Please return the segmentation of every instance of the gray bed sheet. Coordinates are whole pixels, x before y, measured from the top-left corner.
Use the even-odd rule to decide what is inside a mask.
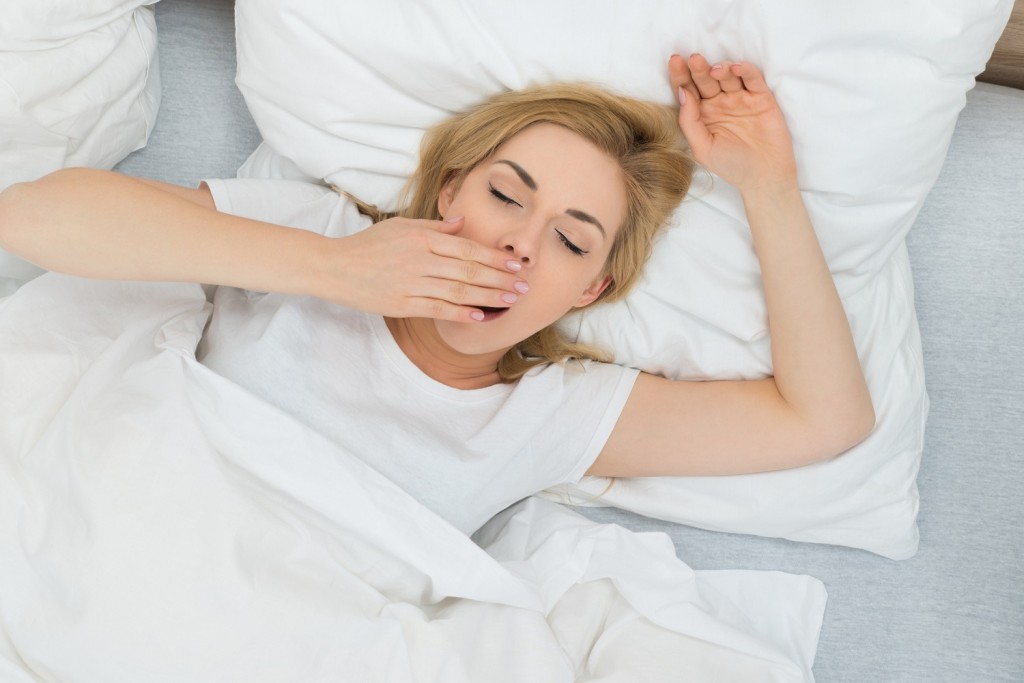
[[[696,569],[769,569],[816,576],[824,582],[830,595],[814,671],[820,682],[951,681],[1024,681],[1024,501],[1024,263],[1024,91],[980,83],[969,95],[944,167],[909,237],[931,408],[919,481],[921,546],[916,557],[899,563],[852,549],[703,531],[606,508],[582,510],[592,519],[670,534],[685,561]],[[163,101],[150,143],[118,165],[118,171],[193,186],[203,177],[231,177],[261,138],[233,82],[235,58],[232,2],[228,0],[166,0],[156,5]]]

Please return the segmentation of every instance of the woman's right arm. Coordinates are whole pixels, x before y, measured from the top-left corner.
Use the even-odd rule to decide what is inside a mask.
[[[506,306],[500,295],[515,292],[515,267],[504,253],[452,235],[461,225],[393,218],[346,238],[329,238],[313,233],[217,212],[207,189],[192,190],[154,181],[145,181],[106,171],[82,168],[61,170],[30,183],[14,184],[0,194],[0,247],[42,267],[79,276],[109,279],[187,281],[316,296],[359,309],[397,317],[418,316],[470,321],[478,306]]]

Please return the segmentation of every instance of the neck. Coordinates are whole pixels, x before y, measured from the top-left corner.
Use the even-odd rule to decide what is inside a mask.
[[[414,365],[431,378],[448,386],[461,389],[478,389],[496,384],[501,381],[497,371],[498,360],[504,355],[504,351],[478,355],[464,354],[451,347],[440,336],[432,319],[422,318],[385,318],[385,322],[397,344]]]

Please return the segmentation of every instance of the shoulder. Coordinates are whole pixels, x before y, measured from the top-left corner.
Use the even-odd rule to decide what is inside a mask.
[[[601,386],[612,386],[626,381],[631,386],[641,372],[637,369],[612,363],[603,362],[587,359],[571,359],[563,362],[549,363],[535,367],[526,373],[518,382],[533,385],[545,384],[550,385],[558,384],[568,389],[592,391]]]
[[[329,187],[305,181],[274,179],[204,179],[201,186],[207,188],[218,211],[234,215],[284,226],[309,230],[332,236],[366,226],[354,205]]]
[[[573,360],[562,363],[551,363],[531,370],[518,381],[512,394],[516,402],[530,408],[531,420],[558,424],[558,430],[593,429],[595,424],[608,422],[609,426],[614,424],[627,402],[640,372],[634,368],[588,360],[584,361]]]

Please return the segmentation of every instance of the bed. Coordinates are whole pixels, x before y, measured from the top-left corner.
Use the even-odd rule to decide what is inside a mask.
[[[1022,268],[1024,197],[1024,95],[1017,62],[1002,41],[987,75],[998,83],[973,83],[1009,18],[1004,37],[1020,30],[1020,10],[1003,1],[969,16],[931,14],[922,36],[948,31],[964,55],[962,72],[930,81],[953,57],[922,59],[912,74],[947,116],[930,137],[900,131],[922,160],[896,188],[922,200],[902,206],[899,225],[851,246],[838,239],[849,225],[824,226],[850,310],[859,315],[890,306],[864,323],[860,345],[877,369],[885,426],[856,467],[749,482],[670,482],[663,488],[625,481],[594,501],[602,481],[533,498],[499,517],[468,543],[430,522],[410,533],[380,509],[415,517],[415,507],[366,471],[354,487],[329,446],[188,362],[188,348],[202,331],[205,295],[184,285],[124,286],[45,275],[11,259],[1,261],[0,346],[39,353],[0,359],[0,442],[5,470],[0,512],[0,679],[13,681],[180,680],[621,680],[1017,681],[1024,677],[1024,503],[1024,392]],[[371,192],[401,176],[405,156],[349,153],[359,172],[322,166],[321,158],[280,155],[282,136],[319,133],[316,105],[288,110],[272,97],[284,77],[324,84],[326,72],[261,61],[274,40],[316,17],[295,9],[272,32],[264,22],[270,1],[169,0],[127,11],[118,46],[131,42],[145,74],[103,111],[121,113],[119,145],[55,143],[50,133],[33,132],[38,166],[16,168],[25,180],[49,163],[94,165],[187,185],[222,176],[335,178]],[[721,290],[742,314],[725,320],[691,302],[682,314],[741,340],[707,350],[714,335],[672,341],[692,349],[690,375],[715,377],[731,362],[752,375],[765,369],[749,279]],[[480,61],[473,72],[442,80],[431,70],[452,56],[447,46],[431,53],[406,35],[422,59],[412,77],[457,85],[443,95],[413,92],[413,114],[479,95],[478,80],[541,76]],[[829,182],[850,183],[823,162],[808,177],[822,195],[854,213],[881,191],[868,183],[841,196]],[[687,219],[735,231],[728,189],[719,185],[685,209]],[[620,340],[619,356],[672,372],[673,359],[630,338]],[[662,247],[736,251],[743,242],[694,231]],[[95,337],[101,326],[129,349],[111,358],[87,343],[69,357],[62,343]],[[351,126],[339,144],[386,149],[372,130]],[[90,461],[39,443],[94,439]],[[782,29],[758,13],[759,26],[734,29],[723,10],[721,32],[754,30],[770,38]],[[601,335],[618,324],[616,318],[579,320],[579,334]],[[280,463],[284,441],[308,461],[296,475]],[[172,423],[178,451],[144,440],[150,429],[171,441],[166,425]],[[318,36],[343,35],[355,43],[354,29],[325,22]],[[102,321],[72,315],[106,298]],[[410,93],[396,74],[365,81]],[[83,8],[79,34],[111,22],[115,10],[90,24]],[[23,49],[7,32],[0,47],[8,57]],[[78,116],[74,124],[102,130],[104,118]],[[795,78],[781,96],[806,98]],[[397,4],[381,1],[352,23]],[[784,75],[785,54],[765,71]],[[886,357],[869,339],[892,340]],[[887,44],[867,57],[885,62]],[[409,18],[395,34],[422,26]],[[210,457],[174,460],[181,451]],[[384,521],[362,524],[370,510]],[[287,121],[304,115],[302,131]],[[132,402],[152,409],[135,415]]]

